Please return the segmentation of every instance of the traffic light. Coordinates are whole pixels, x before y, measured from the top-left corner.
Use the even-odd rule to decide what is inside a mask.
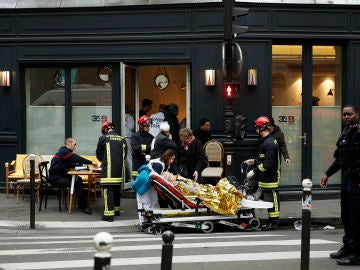
[[[231,81],[239,76],[241,72],[243,64],[243,57],[241,49],[239,45],[239,44],[232,40],[231,41],[223,42],[222,49],[222,61],[223,73],[226,81]]]
[[[233,99],[239,95],[239,93],[240,85],[237,83],[225,83],[224,94],[226,99]]]
[[[242,139],[244,138],[246,134],[246,130],[247,126],[246,123],[247,117],[243,115],[239,114],[241,115],[236,115],[234,122],[234,132],[233,136],[237,139]]]
[[[243,33],[248,31],[248,26],[242,26],[235,24],[236,18],[240,16],[247,15],[250,9],[246,8],[236,7],[233,6],[234,2],[234,0],[223,0],[224,2],[224,41],[228,41],[235,38],[237,34]]]

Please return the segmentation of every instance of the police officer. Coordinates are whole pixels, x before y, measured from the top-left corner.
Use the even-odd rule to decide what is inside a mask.
[[[325,173],[320,182],[320,186],[326,188],[329,177],[341,169],[343,175],[341,186],[341,216],[344,228],[343,245],[341,249],[330,254],[331,259],[336,259],[339,265],[360,265],[360,138],[359,115],[357,109],[352,105],[344,105],[342,112],[342,118],[345,126],[336,144],[337,148],[334,154],[335,159]]]
[[[280,212],[280,205],[278,188],[280,175],[280,166],[278,145],[276,140],[271,133],[270,127],[272,126],[269,118],[265,116],[260,116],[255,122],[256,131],[260,136],[260,145],[258,149],[258,156],[254,159],[245,160],[246,165],[255,165],[255,168],[248,172],[247,178],[250,179],[257,176],[259,188],[262,190],[262,198],[266,201],[270,201],[274,204],[273,208],[268,209],[268,218],[269,216],[268,224],[263,225],[261,229],[265,231],[276,230],[278,227]]]
[[[100,181],[100,185],[102,186],[104,194],[104,210],[102,220],[110,222],[114,221],[114,216],[120,216],[120,207],[121,185],[124,178],[125,168],[125,160],[127,152],[126,140],[115,132],[115,126],[111,121],[107,121],[102,124],[101,129],[103,135],[99,138],[96,151],[97,158],[102,162],[102,173]]]
[[[131,136],[132,158],[132,165],[133,177],[137,177],[137,172],[141,165],[146,164],[145,156],[150,154],[152,141],[154,138],[149,132],[151,124],[151,119],[148,115],[143,115],[138,119],[139,130]]]

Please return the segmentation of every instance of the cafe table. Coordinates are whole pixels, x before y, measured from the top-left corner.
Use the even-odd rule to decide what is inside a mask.
[[[84,176],[85,175],[89,177],[88,182],[89,188],[96,176],[100,176],[101,174],[101,169],[97,168],[98,169],[86,170],[80,170],[72,169],[67,172],[69,173],[67,174],[72,175],[71,186],[70,192],[69,209],[69,215],[71,212],[72,206],[72,202],[74,190],[74,185],[76,177],[83,175]]]

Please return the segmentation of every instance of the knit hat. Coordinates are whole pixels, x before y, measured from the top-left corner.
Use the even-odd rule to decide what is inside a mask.
[[[167,121],[164,121],[160,123],[160,130],[163,131],[168,132],[170,129],[170,127]]]

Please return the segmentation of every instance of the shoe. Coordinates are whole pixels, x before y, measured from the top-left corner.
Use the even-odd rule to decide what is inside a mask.
[[[113,222],[114,221],[114,217],[112,216],[102,216],[101,220],[109,222]]]
[[[120,211],[115,211],[115,216],[120,216],[121,215]]]
[[[263,225],[261,228],[262,231],[269,231],[276,230],[278,229],[278,225],[275,223],[268,223],[270,224]]]
[[[360,265],[360,256],[352,255],[348,256],[347,256],[336,260],[337,264],[342,265]]]
[[[345,250],[343,247],[341,248],[336,252],[330,253],[330,258],[333,259],[338,259],[343,258],[349,255]]]
[[[91,215],[92,213],[92,209],[90,207],[86,207],[82,209],[82,212],[86,214]]]

